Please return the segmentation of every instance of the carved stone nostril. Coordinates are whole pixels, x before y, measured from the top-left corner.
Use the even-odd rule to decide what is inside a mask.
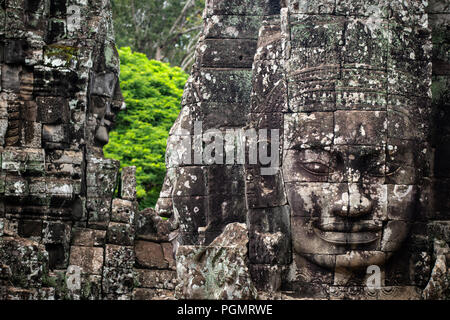
[[[362,198],[360,203],[356,205],[350,205],[350,207],[348,213],[348,217],[353,218],[355,218],[363,216],[369,214],[372,210],[372,204],[368,199],[364,198],[363,200]]]
[[[335,206],[332,211],[334,215],[342,217],[347,217],[348,215],[348,206],[343,206],[341,207]]]

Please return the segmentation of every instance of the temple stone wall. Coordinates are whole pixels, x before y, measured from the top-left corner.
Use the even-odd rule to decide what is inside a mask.
[[[0,112],[0,299],[146,299],[173,296],[175,273],[174,253],[168,235],[174,228],[155,215],[153,209],[137,213],[135,167],[123,168],[119,174],[119,161],[103,158],[102,148],[108,141],[108,132],[114,123],[116,112],[125,107],[119,86],[119,59],[115,46],[110,1],[36,0],[1,1],[0,14],[0,61],[1,65]]]
[[[280,3],[272,0],[248,1],[229,1],[207,0],[204,14],[204,30],[196,49],[196,59],[189,79],[185,87],[180,114],[170,133],[167,146],[166,165],[168,170],[162,192],[156,207],[157,212],[162,215],[175,216],[180,224],[178,242],[185,245],[208,244],[221,233],[226,225],[233,222],[246,222],[244,165],[233,163],[229,164],[223,163],[211,166],[202,159],[195,156],[195,151],[200,149],[202,144],[192,143],[193,152],[185,154],[179,144],[185,139],[193,140],[211,129],[225,134],[227,129],[238,129],[246,126],[246,119],[250,106],[252,86],[252,65],[257,46],[258,32],[264,16],[279,13]],[[194,129],[196,120],[201,123],[200,128]],[[232,179],[234,183],[222,183]]]
[[[167,165],[180,161],[183,147],[180,128],[193,132],[193,122],[232,113],[236,121],[244,114],[247,122],[238,124],[246,129],[279,129],[286,131],[280,140],[280,171],[273,175],[261,175],[262,165],[247,165],[235,170],[222,170],[220,165],[205,163],[192,169],[179,164],[167,176],[167,187],[161,195],[159,213],[172,211],[181,223],[177,264],[184,272],[208,279],[204,266],[207,256],[195,267],[190,258],[196,252],[214,252],[214,238],[227,222],[246,221],[248,230],[248,263],[253,282],[262,298],[371,299],[432,299],[448,297],[447,265],[449,224],[447,191],[448,177],[447,105],[448,99],[448,5],[442,1],[331,1],[292,1],[280,2],[260,17],[251,80],[232,78],[218,78],[194,69],[185,91],[184,108],[172,131],[173,142],[168,144]],[[314,221],[308,217],[330,209],[329,221],[346,226],[342,216],[355,220],[363,213],[363,201],[368,196],[371,202],[369,222],[384,216],[379,240],[358,251],[329,244],[340,239],[329,239],[328,245],[312,233]],[[389,147],[379,155],[378,164],[383,163],[384,179],[369,175],[360,179],[345,173],[314,174],[321,159],[315,152],[321,145],[348,158],[343,166],[351,166],[356,156],[362,159],[370,148]],[[241,93],[244,87],[248,103],[236,111],[237,102],[217,108],[186,108],[186,101],[198,103],[210,99],[225,99],[232,103],[236,92]],[[221,290],[205,282],[203,293],[196,284],[181,281],[181,297],[214,296]],[[204,72],[215,64],[208,62],[210,41],[203,40],[197,53],[197,68]],[[367,287],[367,268],[370,264],[380,266],[382,287],[374,290]],[[217,49],[213,58],[222,66],[233,57],[243,58],[230,43],[224,51]],[[207,20],[212,9],[233,5],[232,1],[207,1],[206,20],[221,23],[221,19]],[[348,214],[333,214],[344,209],[333,207],[341,203],[340,194],[350,194]],[[225,203],[212,195],[217,181],[227,194]],[[239,187],[244,180],[245,206],[235,190],[226,190],[227,186]],[[193,209],[176,197],[185,195],[200,201]],[[226,117],[220,123],[208,128],[239,128]],[[223,26],[221,36],[229,37],[230,28]],[[401,191],[413,192],[408,202]],[[216,29],[207,23],[204,34]],[[218,206],[205,205],[204,196]],[[401,171],[394,168],[397,161],[403,162]],[[331,165],[338,169],[338,160],[333,158]],[[322,198],[324,190],[329,190],[327,198]],[[355,193],[361,201],[356,205]],[[241,66],[240,62],[234,61],[233,66]],[[232,10],[244,10],[237,5]],[[221,268],[219,263],[209,268]]]

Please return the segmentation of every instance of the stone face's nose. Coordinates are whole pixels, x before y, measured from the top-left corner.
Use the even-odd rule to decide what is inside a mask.
[[[368,214],[372,211],[372,202],[368,196],[363,192],[364,190],[357,184],[349,184],[349,204],[348,217],[353,218],[358,218]]]
[[[343,205],[335,206],[333,213],[341,217],[348,218],[358,218],[368,214],[372,211],[373,205],[368,195],[364,193],[364,189],[360,185],[356,184],[348,184],[348,193],[346,197],[345,197],[348,201],[347,205]]]

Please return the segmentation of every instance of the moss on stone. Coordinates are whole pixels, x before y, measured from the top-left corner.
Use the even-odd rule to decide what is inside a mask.
[[[67,64],[71,62],[75,56],[77,56],[79,52],[79,50],[77,47],[60,45],[61,44],[54,44],[47,46],[45,49],[45,54],[49,57],[55,57],[59,58],[67,63]]]

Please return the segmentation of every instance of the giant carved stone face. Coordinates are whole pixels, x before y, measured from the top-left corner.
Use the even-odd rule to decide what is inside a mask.
[[[415,73],[404,68],[403,56],[395,51],[407,37],[402,30],[389,27],[385,19],[318,16],[301,16],[290,20],[291,52],[286,64],[290,112],[284,114],[283,178],[291,213],[291,226],[293,251],[314,263],[327,268],[357,268],[372,265],[381,266],[401,246],[408,234],[409,227],[418,207],[419,181],[426,174],[425,165],[428,152],[425,142],[425,129],[424,120],[427,106],[420,97],[423,92],[414,92],[414,88],[404,86],[403,79]]]
[[[334,113],[319,112],[295,115],[293,120],[289,118],[285,133],[285,139],[290,145],[286,151],[283,166],[283,175],[291,211],[291,221],[293,248],[296,253],[304,255],[320,265],[328,267],[353,267],[373,265],[382,265],[392,252],[398,250],[407,235],[409,223],[413,217],[418,195],[416,183],[419,166],[415,161],[422,154],[421,146],[409,141],[385,138],[387,118],[386,112],[356,111],[338,111]],[[309,128],[309,132],[299,136],[296,128]],[[358,139],[362,144],[355,144]]]

